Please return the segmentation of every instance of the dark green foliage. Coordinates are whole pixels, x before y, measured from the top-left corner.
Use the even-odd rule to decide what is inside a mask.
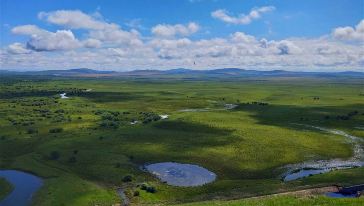
[[[140,192],[136,190],[135,192],[134,190],[133,196],[139,196],[140,194]]]
[[[28,134],[33,134],[38,133],[38,130],[33,128],[29,128],[27,131]]]
[[[77,162],[77,160],[75,156],[71,156],[68,160],[69,163],[73,163]]]
[[[147,192],[152,193],[156,193],[157,191],[155,187],[153,186],[151,186],[145,183],[143,183],[140,188],[141,190],[145,190]]]
[[[52,151],[50,154],[49,158],[51,159],[49,160],[58,160],[60,157],[60,153],[57,151]]]
[[[134,178],[130,175],[127,175],[123,177],[122,181],[126,183],[127,182],[131,182],[133,179]]]
[[[63,128],[53,128],[49,130],[49,133],[61,133],[63,130]]]

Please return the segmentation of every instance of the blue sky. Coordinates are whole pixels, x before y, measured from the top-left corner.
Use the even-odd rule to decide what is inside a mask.
[[[361,70],[364,62],[360,48],[363,44],[361,30],[356,28],[364,18],[364,0],[304,0],[300,1],[284,0],[264,0],[260,1],[244,0],[127,0],[120,1],[104,0],[64,0],[60,1],[52,0],[47,1],[35,0],[1,0],[0,26],[1,69],[41,69],[45,66],[53,68],[61,66],[51,64],[49,58],[59,58],[72,52],[83,56],[86,52],[102,55],[110,56],[120,55],[107,62],[96,62],[87,65],[94,68],[101,69],[100,65],[106,65],[112,69],[123,70],[153,68],[196,67],[188,63],[196,60],[192,58],[201,58],[201,63],[196,69],[215,67],[232,66],[242,68],[249,68],[257,66],[263,69],[286,68],[291,70],[295,67],[309,67],[314,70],[338,70],[342,69]],[[101,34],[101,29],[90,28],[77,21],[77,26],[50,20],[57,11],[64,11],[68,12],[77,11],[89,16],[96,22],[118,25],[117,32],[128,32],[122,35],[126,40],[111,41]],[[340,55],[342,62],[304,62],[288,60],[280,65],[273,58],[285,59],[294,55],[302,54],[309,55],[303,45],[308,44],[313,44],[317,47],[325,45],[325,49],[333,55],[333,50],[348,49],[352,52]],[[144,56],[132,63],[125,62],[138,46],[134,45],[124,45],[128,38],[140,42],[139,47],[150,47],[149,51],[142,51]],[[34,34],[30,32],[18,31],[13,32],[15,28],[24,25],[33,25],[40,29],[51,33]],[[195,56],[184,58],[180,57],[185,51],[177,44],[182,41],[191,49],[196,52]],[[266,50],[260,51],[255,48],[263,38],[270,43],[271,51]],[[202,45],[212,52],[208,54],[200,54],[197,50]],[[62,66],[66,68],[82,66],[79,61]],[[71,35],[73,44],[79,44],[79,46],[65,46],[69,39],[67,35]],[[31,57],[40,59],[40,63],[33,62],[30,64],[26,59]],[[259,61],[258,55],[269,57],[268,61]],[[55,45],[50,41],[56,39],[65,44]],[[239,36],[241,41],[237,43],[232,40],[234,35]],[[52,35],[58,31],[70,31],[71,33]],[[91,38],[94,46],[83,46]],[[250,55],[254,56],[256,62],[252,62],[246,58]],[[219,62],[222,58],[227,61],[223,64],[211,63],[206,62]],[[75,14],[62,13],[62,18]],[[159,25],[168,27],[158,27],[158,31],[152,29]],[[293,55],[284,57],[277,54],[288,54]],[[272,56],[276,48],[277,58]],[[356,59],[346,63],[344,59]],[[159,33],[172,31],[174,34]],[[150,61],[140,62],[147,57]],[[46,13],[40,18],[41,11]],[[336,32],[336,28],[345,28]],[[353,54],[360,52],[359,57]],[[288,51],[280,51],[286,47]],[[65,34],[68,40],[63,40]],[[236,63],[229,65],[228,61]],[[248,38],[249,42],[241,34]],[[308,42],[302,42],[304,38]],[[233,46],[239,43],[239,47]],[[322,51],[321,47],[316,51]],[[254,14],[250,12],[259,12]]]

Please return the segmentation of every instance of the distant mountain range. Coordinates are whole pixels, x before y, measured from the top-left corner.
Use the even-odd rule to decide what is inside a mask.
[[[76,68],[78,69],[60,70],[29,71],[21,72],[2,70],[0,70],[0,75],[30,75],[51,76],[86,77],[119,77],[126,76],[145,77],[170,76],[193,77],[364,77],[364,72],[347,71],[343,72],[310,72],[277,70],[265,71],[253,70],[249,70],[234,68],[227,68],[207,70],[196,70],[181,68],[177,69],[163,70],[137,70],[124,72],[108,71],[104,71],[96,70],[85,68]]]

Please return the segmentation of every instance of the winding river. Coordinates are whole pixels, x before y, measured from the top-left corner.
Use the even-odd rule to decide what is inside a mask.
[[[364,158],[363,139],[346,133],[342,131],[338,130],[308,125],[301,125],[311,128],[326,132],[328,133],[345,137],[348,142],[353,145],[353,157],[347,160],[337,159],[326,160],[310,161],[305,162],[296,164],[287,165],[288,170],[283,176],[283,181],[290,181],[298,179],[317,174],[326,173],[334,170],[354,168],[357,167],[364,167]]]
[[[32,198],[33,196],[39,189],[43,184],[43,180],[40,178],[31,174],[25,172],[14,170],[0,170],[0,177],[4,178],[13,185],[14,188],[12,192],[2,200],[0,200],[0,206],[27,206],[31,204]]]

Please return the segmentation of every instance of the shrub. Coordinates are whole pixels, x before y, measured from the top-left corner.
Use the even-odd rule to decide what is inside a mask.
[[[133,196],[139,196],[140,194],[140,192],[138,191],[134,191]]]
[[[155,193],[156,191],[155,187],[151,186],[147,187],[146,191],[150,193]]]
[[[127,175],[123,177],[122,181],[125,182],[131,182],[133,178],[132,177],[131,175]]]
[[[155,187],[148,185],[145,183],[144,182],[141,186],[141,190],[145,190],[147,192],[151,193],[155,193],[157,190],[156,191]]]
[[[58,160],[60,157],[60,153],[57,151],[52,151],[50,154],[50,159],[53,160]]]
[[[68,160],[69,163],[75,163],[77,160],[75,156],[71,156]]]
[[[31,128],[30,127],[27,131],[28,134],[32,134],[37,133],[39,132],[35,129]]]
[[[49,133],[61,133],[63,130],[63,128],[53,128],[49,130]]]

